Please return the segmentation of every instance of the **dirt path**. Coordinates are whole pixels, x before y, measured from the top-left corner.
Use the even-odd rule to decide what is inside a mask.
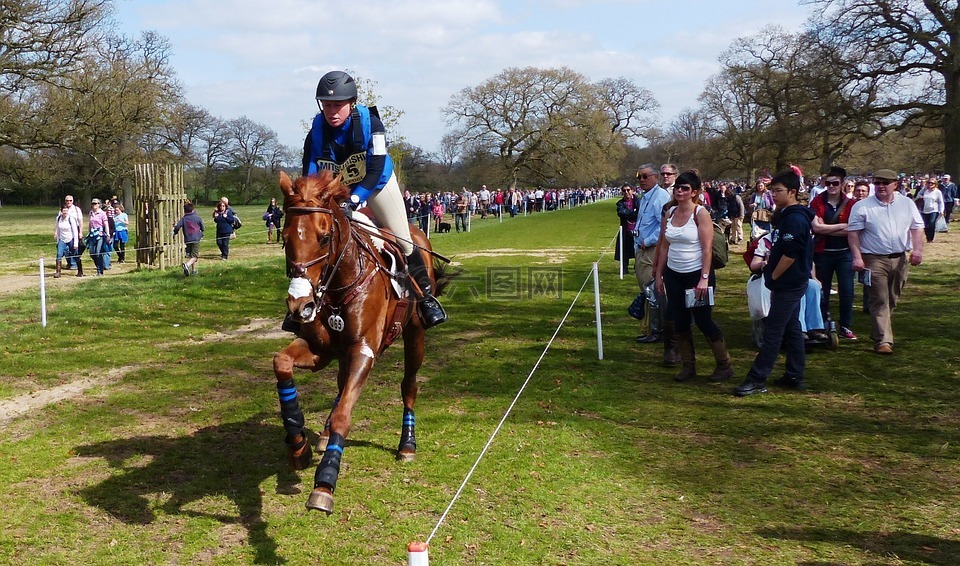
[[[0,402],[0,426],[37,409],[79,396],[91,388],[106,385],[119,380],[132,371],[140,369],[142,365],[129,365],[109,370],[105,375],[79,378],[59,386],[25,394]],[[280,329],[281,321],[274,319],[253,319],[250,323],[232,331],[212,333],[201,338],[202,342],[219,342],[242,338],[265,339],[281,338],[290,334]],[[157,344],[161,348],[167,348],[181,343],[173,343]]]

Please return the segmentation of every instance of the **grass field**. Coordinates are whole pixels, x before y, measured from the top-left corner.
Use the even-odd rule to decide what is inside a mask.
[[[262,243],[258,209],[240,210],[246,224],[230,262],[208,261],[217,253],[212,238],[204,241],[200,276],[185,278],[175,270],[133,272],[49,286],[49,326],[40,328],[36,290],[0,294],[0,404],[80,382],[90,388],[2,423],[0,445],[0,563],[33,564],[398,564],[406,562],[406,543],[428,537],[617,229],[613,200],[574,210],[514,219],[474,221],[471,234],[436,234],[433,246],[462,266],[463,273],[443,300],[452,320],[429,331],[418,408],[418,460],[404,465],[393,460],[403,414],[399,396],[403,349],[392,347],[380,358],[355,414],[332,517],[307,512],[303,506],[314,471],[287,471],[271,359],[291,338],[278,330],[287,286],[280,248]],[[904,299],[894,316],[898,352],[892,357],[874,356],[867,340],[842,343],[838,352],[818,351],[808,356],[808,394],[779,392],[739,400],[728,393],[732,384],[675,384],[672,369],[659,367],[660,346],[635,344],[638,325],[625,311],[637,288],[633,277],[620,280],[609,252],[600,259],[605,360],[597,360],[591,282],[430,546],[431,564],[960,564],[959,357],[956,318],[958,259],[947,251],[960,237],[939,237],[923,265],[913,269]],[[717,320],[727,336],[739,380],[754,355],[743,293],[747,269],[736,259],[718,274]],[[0,263],[33,262],[52,236],[53,211],[4,208],[0,214]],[[319,430],[335,392],[334,369],[296,375],[311,430]],[[701,375],[713,369],[706,342],[696,335]],[[870,322],[857,310],[853,328],[865,339]],[[11,215],[22,221],[11,231]]]

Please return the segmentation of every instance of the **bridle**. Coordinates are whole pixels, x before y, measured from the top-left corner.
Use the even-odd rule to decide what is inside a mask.
[[[325,298],[345,256],[350,242],[359,239],[358,235],[352,228],[352,223],[347,219],[345,234],[332,208],[303,206],[291,206],[286,208],[287,212],[293,214],[328,214],[331,218],[331,236],[328,241],[326,252],[306,262],[292,262],[287,260],[287,274],[290,279],[302,278],[307,280],[312,288],[312,293],[318,311],[322,308]],[[357,260],[358,265],[357,277],[350,283],[336,290],[352,290],[342,298],[339,306],[346,306],[366,285],[380,269],[379,263],[374,260],[374,267],[363,280],[363,253],[359,253]],[[335,252],[341,240],[342,246],[334,262],[327,261],[316,283],[310,280],[307,270],[311,267],[329,259]],[[367,246],[361,244],[360,249],[371,253]]]

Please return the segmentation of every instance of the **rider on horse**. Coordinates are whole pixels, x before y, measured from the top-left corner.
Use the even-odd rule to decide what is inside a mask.
[[[316,98],[321,111],[316,116],[304,144],[302,173],[305,177],[327,168],[342,176],[343,182],[351,188],[351,199],[342,205],[348,215],[365,200],[379,222],[394,235],[406,258],[409,273],[421,290],[422,298],[418,303],[424,326],[428,328],[446,321],[447,316],[442,306],[435,297],[423,257],[412,241],[404,202],[394,170],[393,162],[387,150],[385,129],[375,108],[357,104],[357,87],[353,78],[343,71],[330,71],[321,78],[317,87]]]

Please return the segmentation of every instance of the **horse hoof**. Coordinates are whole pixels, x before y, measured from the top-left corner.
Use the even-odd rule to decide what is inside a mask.
[[[402,448],[398,450],[397,456],[397,460],[403,462],[407,462],[414,461],[416,456],[416,448]]]
[[[333,494],[323,488],[315,488],[311,493],[306,503],[306,508],[310,510],[317,510],[325,512],[328,515],[332,514],[333,510],[334,502]]]
[[[292,470],[304,470],[310,465],[312,458],[312,450],[307,437],[303,435],[298,442],[288,443],[288,462]]]
[[[323,453],[326,449],[328,444],[329,438],[328,434],[318,436],[318,439],[316,449],[318,453]]]
[[[289,463],[292,470],[302,470],[306,469],[310,466],[312,459],[312,450],[308,442],[300,450],[291,450],[289,456]]]

